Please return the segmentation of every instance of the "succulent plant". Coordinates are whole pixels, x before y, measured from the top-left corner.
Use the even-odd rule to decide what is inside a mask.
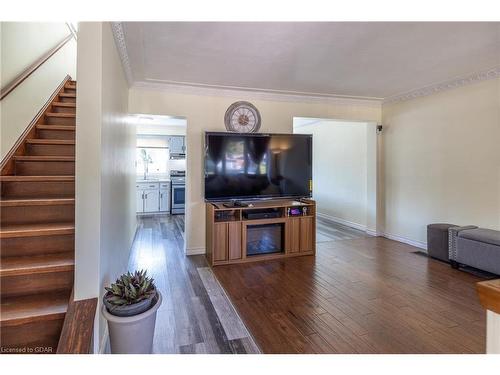
[[[111,287],[105,287],[107,292],[104,297],[108,303],[116,307],[128,305],[137,303],[146,299],[152,298],[156,293],[156,289],[153,279],[146,276],[147,271],[142,270],[132,273],[128,272],[125,274],[121,275]]]

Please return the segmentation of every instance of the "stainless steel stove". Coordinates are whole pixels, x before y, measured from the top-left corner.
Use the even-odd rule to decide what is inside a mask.
[[[171,201],[170,214],[185,214],[185,171],[173,170],[170,171],[171,189]]]

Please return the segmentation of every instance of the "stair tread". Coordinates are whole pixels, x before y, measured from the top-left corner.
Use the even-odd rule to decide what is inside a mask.
[[[73,145],[75,144],[75,140],[70,140],[50,139],[27,139],[26,142],[32,144],[46,144],[65,145]]]
[[[66,313],[69,301],[69,294],[62,293],[56,294],[41,294],[13,297],[2,299],[0,319],[2,327],[18,325],[35,321],[42,321],[47,320],[62,319]]]
[[[0,238],[29,237],[34,236],[55,235],[66,234],[70,234],[74,233],[75,225],[71,222],[65,222],[61,223],[49,223],[15,224],[3,225],[0,229]]]
[[[9,276],[28,275],[36,273],[57,272],[74,271],[74,261],[72,252],[65,252],[61,253],[38,256],[7,257],[2,259],[0,266],[0,276],[4,277]]]
[[[44,114],[46,115],[44,116],[51,117],[70,118],[74,118],[76,117],[76,113],[58,112],[48,112]]]
[[[64,97],[76,98],[76,93],[59,93],[59,96]]]
[[[75,203],[75,198],[44,198],[22,199],[11,199],[7,198],[9,199],[4,199],[0,200],[0,207],[8,207],[31,206],[39,206],[60,205],[71,205]]]
[[[70,131],[74,131],[76,130],[76,126],[68,125],[52,125],[38,124],[40,125],[36,125],[37,130],[38,129],[47,130],[57,130]]]
[[[47,161],[66,162],[74,162],[76,157],[72,156],[37,156],[23,155],[21,156],[13,156],[16,161]]]
[[[30,181],[35,182],[70,182],[75,181],[75,176],[65,176],[67,175],[59,176],[56,175],[52,176],[42,176],[44,175],[36,176],[19,176],[9,175],[7,176],[0,176],[0,182],[26,182]]]
[[[76,103],[66,102],[54,102],[53,101],[52,106],[59,107],[77,108],[76,107]]]

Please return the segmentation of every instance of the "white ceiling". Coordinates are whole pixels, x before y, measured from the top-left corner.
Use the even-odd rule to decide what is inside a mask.
[[[349,23],[345,22],[317,23],[251,23],[123,22],[122,27],[133,81],[178,84],[312,94],[386,98],[459,77],[465,76],[500,66],[500,23]]]

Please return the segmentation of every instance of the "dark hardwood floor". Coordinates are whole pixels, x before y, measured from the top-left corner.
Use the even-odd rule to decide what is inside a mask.
[[[153,353],[256,353],[260,352],[217,281],[202,255],[185,257],[184,252],[184,215],[154,216],[140,217],[138,232],[132,248],[129,269],[147,269],[154,279],[157,287],[163,295],[163,305],[158,309],[153,349]]]
[[[257,263],[215,267],[214,272],[263,353],[485,353],[485,312],[479,304],[474,285],[481,278],[453,269],[447,264],[416,254],[417,248],[383,238],[370,237],[356,230],[343,231],[342,227],[322,222],[318,227],[317,257],[301,257]]]
[[[364,232],[318,220],[317,256],[217,267],[210,269],[203,256],[184,256],[184,220],[183,216],[142,217],[130,260],[130,269],[147,268],[154,278],[165,299],[158,313],[154,344],[154,353],[259,353],[295,353],[485,353],[485,314],[476,297],[475,284],[480,278],[464,272],[451,269],[447,264],[415,254],[418,249],[395,241],[367,236]]]

